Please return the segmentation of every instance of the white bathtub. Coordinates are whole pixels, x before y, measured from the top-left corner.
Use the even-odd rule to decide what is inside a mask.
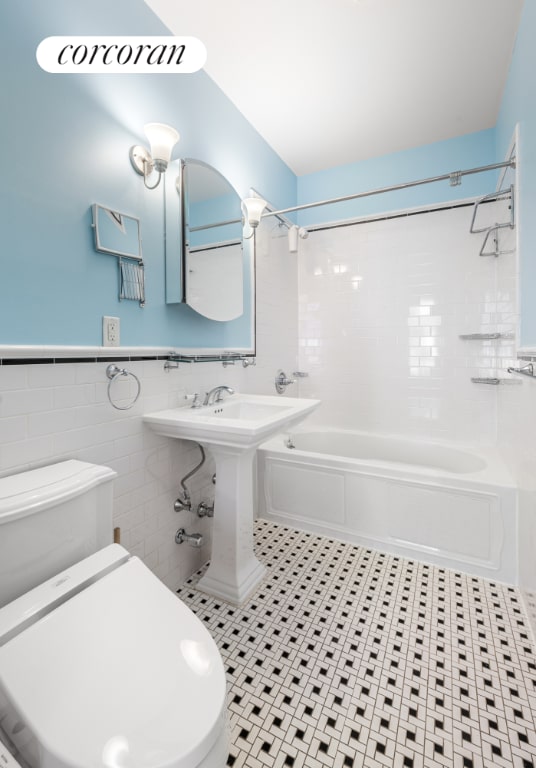
[[[399,555],[512,584],[517,583],[517,552],[516,548],[517,496],[513,481],[500,459],[491,452],[466,450],[451,446],[345,431],[319,430],[292,434],[293,449],[286,446],[287,435],[278,435],[258,448],[259,515],[273,521]]]

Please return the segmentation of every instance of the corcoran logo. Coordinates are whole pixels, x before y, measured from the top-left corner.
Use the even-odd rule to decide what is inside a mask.
[[[192,73],[201,69],[205,64],[207,53],[204,44],[196,37],[150,36],[54,36],[44,39],[39,45],[36,52],[37,62],[42,69],[51,73],[81,73],[85,74],[120,73],[136,74],[153,73]]]

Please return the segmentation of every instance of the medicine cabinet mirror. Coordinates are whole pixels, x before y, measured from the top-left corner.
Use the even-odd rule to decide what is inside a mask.
[[[249,262],[250,248],[243,249],[241,199],[229,182],[216,169],[199,160],[186,159],[181,161],[181,171],[176,182],[182,209],[182,259],[183,293],[182,300],[198,313],[211,320],[226,322],[241,317],[244,312],[244,292],[250,285],[248,278],[252,266]]]

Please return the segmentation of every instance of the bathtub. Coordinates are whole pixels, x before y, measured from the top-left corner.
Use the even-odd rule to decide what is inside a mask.
[[[506,467],[492,451],[466,450],[459,447],[349,431],[317,430],[291,434],[292,447],[287,447],[288,435],[278,435],[258,448],[259,515],[269,520],[367,547],[511,584],[517,584],[517,492]]]

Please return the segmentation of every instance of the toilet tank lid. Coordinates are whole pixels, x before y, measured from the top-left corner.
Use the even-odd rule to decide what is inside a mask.
[[[0,478],[0,525],[43,510],[54,505],[64,502],[114,478],[117,474],[110,468],[76,460],[67,460],[43,467]]]

